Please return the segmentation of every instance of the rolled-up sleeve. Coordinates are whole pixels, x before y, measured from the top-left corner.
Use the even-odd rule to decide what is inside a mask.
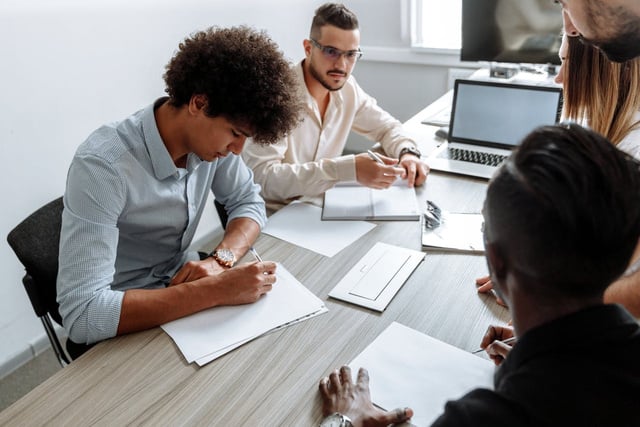
[[[111,285],[114,277],[118,238],[117,222],[125,199],[125,189],[120,176],[98,157],[87,157],[77,156],[72,163],[68,175],[67,190],[64,197],[64,207],[60,240],[59,270],[57,284],[57,290],[63,324],[73,342],[90,344],[116,335],[124,292],[111,290]]]
[[[262,228],[266,223],[266,214],[265,203],[263,199],[260,195],[260,185],[254,182],[254,175],[244,162],[240,156],[230,155],[219,161],[215,175],[212,182],[211,188],[216,199],[224,205],[229,215],[229,220],[242,217],[252,219]]]

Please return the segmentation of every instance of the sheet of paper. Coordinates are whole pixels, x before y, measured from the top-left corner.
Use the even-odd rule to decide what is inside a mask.
[[[368,222],[338,221],[325,222],[321,220],[322,208],[305,203],[293,202],[275,213],[269,219],[262,232],[328,257],[332,257],[375,227],[376,225]]]
[[[430,248],[434,248],[484,253],[484,240],[482,230],[482,225],[484,220],[481,214],[443,212],[441,225],[432,229],[427,228],[424,220],[422,226],[422,245],[424,249]]]
[[[376,190],[354,183],[338,185],[325,192],[322,220],[418,220],[420,216],[415,189],[407,186],[406,181],[398,180],[393,185],[386,189]]]
[[[272,290],[254,303],[244,305],[215,307],[162,325],[163,330],[173,339],[189,363],[214,353],[223,354],[238,346],[279,326],[284,325],[317,312],[325,308],[324,303],[292,276],[282,265],[277,265],[277,281]]]
[[[208,363],[225,354],[239,347],[249,341],[259,336],[253,337],[235,344],[197,359],[195,361],[199,366],[203,366]],[[319,310],[306,316],[288,323],[284,324],[273,329],[265,333],[266,334],[273,332],[278,330],[301,322],[325,313],[328,312],[328,308],[324,307]]]
[[[428,426],[443,412],[445,403],[459,398],[475,388],[484,388],[493,389],[494,364],[489,361],[400,324],[395,321],[384,331],[349,364],[355,381],[359,367],[367,368],[370,376],[370,387],[372,402],[386,410],[392,410],[398,407],[410,407],[415,411],[411,423],[419,427]]]
[[[426,255],[422,252],[378,242],[358,261],[329,294],[329,296],[379,311],[383,311],[417,266]]]

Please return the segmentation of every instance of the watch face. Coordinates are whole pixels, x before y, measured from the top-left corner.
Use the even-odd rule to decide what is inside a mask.
[[[217,249],[213,255],[217,262],[222,265],[228,267],[232,267],[236,260],[235,256],[231,250],[227,249]]]
[[[352,425],[349,419],[339,413],[334,413],[324,418],[319,427],[347,427]]]
[[[332,414],[327,417],[322,421],[321,426],[322,427],[341,427],[342,425],[342,417],[338,414]]]

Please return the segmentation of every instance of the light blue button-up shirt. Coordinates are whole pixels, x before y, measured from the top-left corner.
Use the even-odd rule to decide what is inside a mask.
[[[57,290],[63,324],[71,339],[78,343],[91,343],[116,336],[124,293],[126,289],[166,287],[171,278],[186,261],[198,259],[197,253],[188,251],[210,192],[228,209],[230,220],[240,217],[251,218],[262,227],[266,221],[265,208],[258,185],[253,182],[253,174],[239,156],[231,155],[207,163],[191,153],[188,157],[186,169],[176,167],[161,138],[154,118],[154,108],[162,103],[163,99],[120,122],[99,128],[79,147],[69,169],[64,199]]]

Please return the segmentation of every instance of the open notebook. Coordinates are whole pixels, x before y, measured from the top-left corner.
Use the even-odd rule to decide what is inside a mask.
[[[325,192],[322,216],[322,220],[420,220],[420,214],[414,188],[408,188],[406,180],[398,180],[387,189],[379,190],[369,188],[356,183],[345,183],[339,184]]]

